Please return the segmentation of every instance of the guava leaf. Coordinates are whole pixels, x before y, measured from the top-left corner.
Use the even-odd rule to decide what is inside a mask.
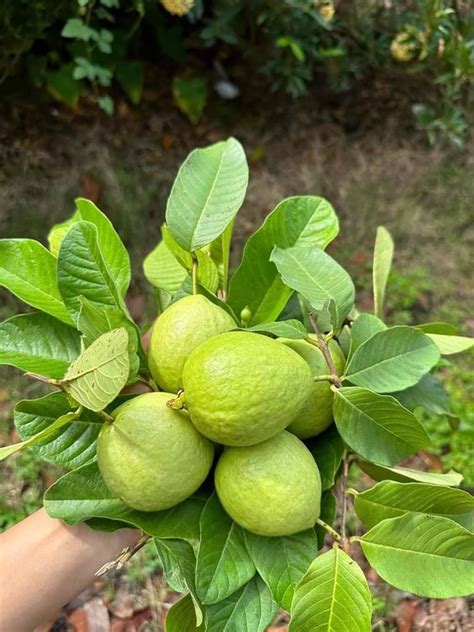
[[[383,318],[383,307],[386,287],[392,263],[394,248],[394,244],[391,235],[385,227],[379,226],[377,230],[374,250],[373,265],[373,281],[374,309],[375,315],[380,318]]]
[[[381,393],[387,393],[408,388],[417,383],[440,359],[440,354],[436,346],[427,335],[414,328],[406,326],[396,326],[376,333],[357,348],[351,358],[345,372],[345,378],[353,384]]]
[[[227,289],[229,272],[229,262],[232,234],[234,225],[234,221],[231,221],[222,234],[218,237],[210,244],[209,249],[211,258],[217,267],[219,276],[219,287],[227,293]]]
[[[41,442],[54,433],[64,425],[68,424],[76,418],[76,412],[68,412],[57,419],[49,426],[37,434],[26,440],[0,448],[0,462],[4,460],[13,454],[27,447],[29,447]]]
[[[140,512],[129,507],[108,489],[100,473],[96,462],[92,462],[70,472],[57,480],[47,491],[44,498],[45,509],[51,517],[61,519],[71,526],[92,518],[96,518],[120,522],[122,527],[127,525],[135,527],[154,537],[193,540],[199,539],[199,518],[206,499],[202,494],[197,493],[181,503],[169,509],[157,512]]]
[[[293,339],[305,339],[308,337],[308,333],[302,323],[297,320],[291,319],[284,321],[278,321],[266,323],[262,323],[243,329],[246,331],[252,331],[271,334],[272,336]]]
[[[92,201],[82,198],[75,199],[76,211],[70,219],[53,227],[48,236],[51,251],[54,255],[58,256],[62,241],[72,226],[81,221],[86,221],[91,223],[96,227],[98,243],[104,259],[117,286],[124,296],[129,286],[131,275],[131,271],[129,255],[123,243],[110,220]]]
[[[192,151],[182,165],[175,180],[167,203],[166,220],[172,234],[181,247],[190,252],[194,252],[209,244],[221,234],[236,214],[243,202],[248,182],[248,167],[244,151],[240,143],[232,137],[227,140],[219,142],[205,148]]]
[[[195,581],[196,565],[196,558],[193,547],[189,542],[181,539],[161,539],[155,538],[155,547],[168,584],[176,591],[182,593],[189,593],[192,599],[194,610],[194,617],[198,625],[202,625],[203,615],[199,602],[196,595]]]
[[[144,272],[147,279],[152,285],[173,295],[178,291],[187,275],[187,271],[177,260],[163,240],[146,257],[143,264]]]
[[[101,411],[119,394],[128,380],[130,367],[128,351],[129,337],[127,331],[122,327],[103,334],[87,348],[83,352],[76,361],[72,363],[61,381],[64,390],[83,406],[93,411]]]
[[[336,476],[342,461],[345,447],[342,439],[337,430],[335,425],[331,425],[325,432],[308,441],[308,446],[318,466],[321,478],[322,490],[330,489],[335,484]]]
[[[371,314],[362,313],[356,318],[352,326],[351,331],[352,340],[351,351],[352,353],[363,343],[379,331],[387,330],[387,326],[377,317]]]
[[[426,334],[435,344],[442,355],[452,355],[466,351],[473,347],[474,343],[474,338],[459,336],[428,333]]]
[[[222,601],[208,607],[205,614],[206,626],[206,632],[224,632],[232,630],[243,632],[264,632],[277,610],[277,605],[274,601],[269,589],[260,577],[254,576],[247,584]]]
[[[51,378],[61,378],[72,361],[78,357],[81,348],[80,335],[75,329],[46,314],[34,313],[15,316],[0,324],[0,364],[8,364],[23,370]]]
[[[173,604],[166,615],[165,622],[165,632],[204,632],[204,626],[202,625],[198,626],[197,623],[195,613],[195,608],[192,597],[188,594],[183,597]]]
[[[198,123],[201,117],[207,101],[208,92],[207,85],[207,78],[203,77],[197,77],[189,78],[174,76],[172,83],[172,89],[174,101],[178,107],[189,119],[195,125]]]
[[[367,389],[356,387],[344,387],[336,390],[333,409],[336,425],[343,439],[357,454],[370,461],[384,465],[393,465],[419,450],[431,446],[431,441],[423,426],[413,414],[402,406],[394,397],[387,395],[379,395]]]
[[[102,426],[103,420],[92,412],[84,410],[72,423],[64,425],[30,448],[43,459],[69,469],[78,467],[88,462],[95,457],[96,449],[96,440]],[[72,411],[66,393],[56,392],[41,398],[30,400],[23,400],[17,403],[14,410],[14,419],[16,428],[21,439],[27,440],[51,426],[55,420]]]
[[[35,240],[27,239],[0,239],[0,286],[4,287],[24,302],[54,317],[67,324],[73,324],[73,321],[64,303],[59,290],[56,275],[56,259],[44,246]]]
[[[290,536],[280,537],[264,537],[246,531],[246,539],[250,555],[260,575],[270,589],[276,602],[288,612],[290,609],[295,587],[317,554],[318,546],[317,536],[313,528]]]
[[[449,399],[448,395],[439,379],[435,375],[428,373],[415,385],[407,389],[393,393],[391,394],[406,408],[413,411],[418,407],[422,407],[429,412],[434,414],[447,416],[451,419],[459,423],[459,419],[452,411],[449,403]]]
[[[387,480],[378,483],[373,487],[355,496],[354,501],[355,512],[368,529],[385,519],[398,517],[408,512],[414,512],[439,516],[451,519],[472,531],[474,527],[474,497],[463,490],[422,483],[403,483]]]
[[[425,333],[438,334],[446,335],[455,336],[459,333],[457,327],[449,323],[441,322],[430,322],[432,323],[417,324],[416,328],[421,330]]]
[[[474,534],[448,518],[422,514],[408,513],[400,517],[384,520],[376,525],[360,539],[361,546],[370,564],[385,581],[399,589],[430,598],[442,599],[467,596],[474,592]]]
[[[298,246],[291,248],[283,249],[276,247],[272,250],[271,259],[276,265],[284,283],[290,288],[301,294],[314,311],[323,310],[328,305],[334,327],[339,328],[353,307],[355,294],[354,285],[349,275],[335,260],[322,250],[317,247]]]
[[[89,222],[80,221],[71,228],[62,242],[57,261],[57,272],[59,289],[65,303],[73,318],[77,321],[81,307],[79,297],[82,296],[99,307],[105,306],[120,308],[128,315],[123,299],[122,291],[117,285],[110,269],[102,253],[99,243],[99,233],[95,225]]]
[[[228,302],[238,316],[246,306],[252,313],[250,325],[275,320],[284,308],[292,292],[282,281],[275,265],[269,258],[275,245],[281,248],[305,245],[314,245],[324,249],[339,233],[339,221],[333,208],[324,198],[313,196],[296,196],[282,200],[268,216],[260,228],[250,237],[245,246],[241,264],[231,278]]]
[[[205,604],[217,603],[226,598],[250,580],[255,573],[255,566],[247,551],[243,529],[228,516],[222,507],[215,492],[207,501],[200,518],[200,540],[197,558],[196,575],[196,583],[197,593],[201,602]]]
[[[296,588],[291,613],[290,632],[371,632],[372,597],[364,574],[356,562],[347,555],[342,549],[335,547],[316,558]]]
[[[415,481],[425,483],[447,486],[459,486],[463,479],[463,475],[452,470],[446,473],[431,472],[427,472],[399,466],[388,467],[359,460],[359,467],[372,478],[377,481],[386,480],[393,480],[399,482],[411,482]]]

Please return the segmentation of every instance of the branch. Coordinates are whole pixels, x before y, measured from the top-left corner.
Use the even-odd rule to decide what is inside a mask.
[[[332,383],[338,388],[342,387],[342,383],[339,377],[328,347],[325,339],[319,328],[313,313],[310,312],[308,315],[309,320],[317,336],[317,341],[316,343],[309,338],[308,337],[308,341],[318,347],[322,352],[329,370],[331,374],[332,379]]]

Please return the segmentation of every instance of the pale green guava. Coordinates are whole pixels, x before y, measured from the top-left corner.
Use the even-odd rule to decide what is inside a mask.
[[[190,353],[200,344],[212,336],[236,328],[236,323],[228,313],[201,295],[186,296],[169,307],[158,317],[153,327],[148,352],[149,367],[153,377],[162,390],[175,394],[182,386],[182,373],[185,362]]]
[[[329,382],[314,382],[311,395],[298,415],[286,429],[301,438],[305,439],[316,436],[324,431],[332,423],[332,409],[334,396]],[[329,374],[328,366],[320,349],[304,340],[278,339],[283,343],[298,353],[308,364],[314,376]],[[335,340],[330,340],[328,345],[330,353],[339,377],[343,373],[345,365],[345,359],[341,349]],[[310,336],[311,338],[316,339],[316,337]]]
[[[195,349],[186,362],[183,372],[184,399],[194,425],[202,434],[216,442],[233,446],[247,446],[261,442],[281,432],[300,412],[311,394],[313,386],[312,372],[306,362],[294,351],[264,335],[241,331],[224,333],[209,339]]]
[[[319,471],[315,461],[310,452],[300,439],[288,432],[283,432],[260,444],[248,447],[237,448],[227,447],[219,459],[215,472],[215,484],[218,496],[224,508],[234,521],[246,529],[260,535],[269,536],[280,536],[289,535],[313,527],[320,514],[321,490],[321,481]]]
[[[166,403],[174,396],[168,393],[146,393],[124,403],[112,413],[114,422],[105,423],[98,438],[97,451],[99,469],[108,487],[130,507],[143,511],[157,511],[174,506],[194,493],[207,477],[213,461],[214,451],[212,443],[196,431],[186,412],[172,410]]]

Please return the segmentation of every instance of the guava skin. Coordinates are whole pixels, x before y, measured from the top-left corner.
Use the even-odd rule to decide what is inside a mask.
[[[333,415],[332,410],[334,395],[328,382],[314,382],[312,390],[312,394],[299,414],[286,429],[300,438],[305,439],[317,436],[327,429],[332,422]],[[308,364],[314,376],[328,374],[329,370],[321,350],[315,346],[303,340],[278,339],[278,340],[298,353]],[[335,340],[330,340],[328,346],[332,358],[338,375],[342,375],[345,367],[345,359],[341,349]]]
[[[219,459],[215,472],[215,484],[218,496],[225,510],[240,526],[258,535],[271,536],[286,536],[313,527],[320,514],[321,492],[321,481],[318,468],[311,454],[301,440],[291,433],[285,431],[260,444],[241,448],[226,448]]]
[[[231,446],[247,446],[262,442],[282,431],[300,412],[311,394],[313,383],[312,374],[306,362],[294,351],[264,335],[241,331],[224,333],[209,339],[193,351],[186,362],[183,373],[183,382],[185,402],[193,423],[202,434],[215,442]]]
[[[236,328],[236,323],[229,314],[202,295],[186,296],[170,306],[159,316],[154,325],[151,335],[148,354],[149,368],[154,379],[161,389],[168,392],[175,393],[182,387],[182,373],[185,362],[190,353],[200,344],[212,336]]]
[[[185,411],[176,411],[166,406],[173,394],[159,392],[140,395],[118,407],[112,414],[114,421],[104,425],[99,435],[97,447],[98,466],[108,487],[130,507],[143,511],[159,511],[176,505],[194,493],[206,479],[212,465],[214,454],[213,444],[197,432]]]

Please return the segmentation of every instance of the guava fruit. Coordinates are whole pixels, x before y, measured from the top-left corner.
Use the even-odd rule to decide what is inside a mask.
[[[289,535],[313,527],[320,514],[321,482],[319,471],[315,461],[310,452],[300,439],[286,430],[264,442],[250,447],[226,447],[218,462],[215,472],[215,485],[219,499],[227,513],[242,527],[257,534],[267,536],[280,536]]]
[[[153,377],[162,390],[175,394],[182,386],[182,375],[183,367],[188,356],[198,345],[212,336],[236,328],[236,324],[231,316],[224,310],[201,295],[191,295],[183,298],[170,306],[159,316],[154,325],[150,340],[148,356],[150,370]]]
[[[300,412],[311,394],[313,383],[312,374],[306,362],[291,349],[263,335],[246,332],[229,332],[212,337],[194,350],[186,362],[183,373],[184,400],[194,424],[201,433],[215,442],[233,446],[247,446],[261,442],[281,432]]]
[[[108,487],[130,507],[143,511],[157,511],[174,506],[194,493],[207,477],[213,461],[214,451],[212,443],[196,431],[186,412],[173,410],[166,406],[173,394],[159,392],[143,394],[122,404],[112,414],[113,422],[104,424],[98,437],[97,452],[99,469]]]
[[[332,408],[334,396],[329,382],[314,382],[311,395],[298,415],[286,429],[301,438],[305,439],[316,436],[322,432],[332,423]],[[283,343],[298,353],[308,363],[313,376],[329,374],[329,370],[321,350],[312,344],[302,340],[278,339]],[[328,346],[338,375],[342,375],[345,365],[345,359],[341,349],[335,340],[330,340]]]

